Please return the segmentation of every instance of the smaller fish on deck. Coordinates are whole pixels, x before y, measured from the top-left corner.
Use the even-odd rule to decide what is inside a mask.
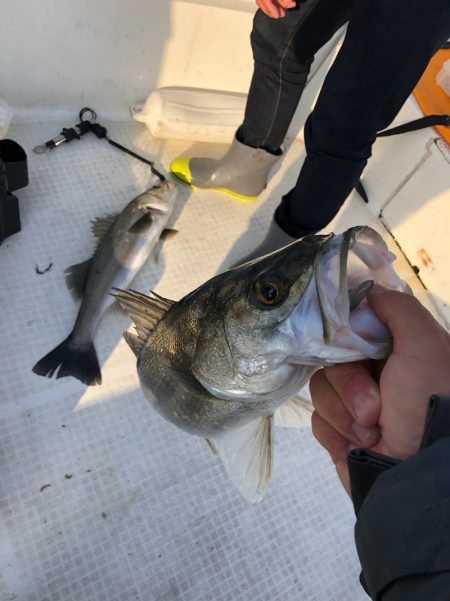
[[[82,263],[71,266],[65,272],[67,285],[76,298],[83,298],[74,327],[69,336],[53,350],[37,362],[33,368],[33,372],[43,376],[61,378],[67,376],[73,376],[88,385],[100,384],[102,380],[100,368],[93,340],[94,334],[105,311],[113,305],[114,299],[110,293],[112,287],[128,287],[154,250],[159,240],[176,231],[165,228],[175,205],[176,189],[172,183],[166,181],[149,189],[129,202],[120,214],[111,214],[103,218],[99,218],[92,222],[92,230],[99,242],[92,258]]]

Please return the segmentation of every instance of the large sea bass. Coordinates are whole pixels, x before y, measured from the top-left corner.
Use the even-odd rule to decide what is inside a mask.
[[[83,298],[74,327],[70,335],[57,347],[37,362],[32,371],[40,375],[51,377],[56,373],[56,377],[73,376],[90,386],[101,383],[101,372],[93,340],[94,335],[103,314],[115,302],[110,293],[112,287],[128,287],[132,281],[152,253],[159,239],[170,230],[164,229],[173,210],[176,194],[174,186],[166,181],[147,190],[128,203],[120,215],[112,214],[92,222],[92,230],[99,242],[92,259],[70,267],[66,271],[66,282],[76,298]]]
[[[176,303],[154,294],[150,297],[131,291],[117,291],[116,296],[135,322],[137,334],[126,333],[125,337],[137,357],[137,369],[143,391],[159,413],[179,427],[194,435],[205,437],[220,456],[231,479],[245,498],[256,503],[263,497],[272,467],[274,413],[278,410],[282,423],[301,415],[303,409],[295,396],[319,366],[370,358],[384,358],[391,350],[391,335],[372,312],[365,298],[373,283],[395,290],[409,291],[409,287],[397,276],[392,267],[393,256],[382,239],[371,227],[353,227],[341,235],[306,237],[274,253],[232,269],[212,278]]]

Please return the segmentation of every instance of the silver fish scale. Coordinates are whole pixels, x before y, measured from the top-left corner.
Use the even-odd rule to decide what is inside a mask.
[[[207,437],[255,418],[272,414],[276,407],[283,402],[267,400],[256,402],[240,400],[224,400],[210,394],[198,381],[191,372],[199,336],[206,313],[202,307],[207,295],[202,294],[189,307],[189,311],[184,311],[181,304],[174,305],[157,326],[140,353],[138,360],[138,373],[145,392],[155,409],[164,417],[176,425],[192,434]]]

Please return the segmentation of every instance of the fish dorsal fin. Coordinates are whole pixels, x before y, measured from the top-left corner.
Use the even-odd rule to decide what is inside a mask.
[[[117,288],[113,288],[114,292],[113,294],[121,305],[128,313],[135,325],[138,337],[144,343],[153,330],[174,302],[170,300],[160,296],[153,292],[148,296],[139,292],[132,290],[125,291]]]
[[[145,343],[145,341],[140,338],[136,335],[127,331],[123,335],[125,340],[133,352],[138,357]]]
[[[235,429],[227,431],[209,439],[210,447],[214,449],[220,457],[223,464],[233,484],[244,498],[251,503],[259,503],[263,498],[272,473],[273,443],[273,416],[270,415],[253,421]]]
[[[64,271],[66,284],[75,299],[78,300],[82,298],[84,293],[87,275],[91,262],[91,258],[78,264],[75,264],[69,267]]]
[[[311,417],[314,410],[311,400],[299,394],[278,408],[274,414],[275,422],[275,426],[280,427],[292,428],[307,427],[311,427]]]
[[[97,217],[91,221],[91,230],[95,237],[100,240],[104,237],[108,229],[118,216],[118,213],[111,213],[101,217]]]

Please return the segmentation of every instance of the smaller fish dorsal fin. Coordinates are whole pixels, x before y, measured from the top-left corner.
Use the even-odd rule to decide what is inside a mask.
[[[275,411],[274,417],[275,419],[275,426],[279,427],[296,428],[308,426],[309,428],[311,425],[311,418],[314,408],[311,400],[300,394],[297,395],[285,403]]]
[[[113,288],[115,297],[131,318],[136,327],[137,335],[140,341],[140,351],[143,345],[153,330],[174,302],[159,295],[152,291],[151,296],[132,290],[125,291],[117,288]],[[138,345],[134,339],[130,339],[130,334],[124,338],[135,353]]]
[[[91,230],[94,235],[97,239],[97,240],[101,240],[105,235],[108,229],[118,216],[118,213],[111,213],[101,217],[97,217],[91,221]]]
[[[263,498],[272,473],[273,447],[273,416],[271,415],[253,421],[233,430],[229,430],[207,440],[211,449],[218,454],[233,484],[244,498],[251,503],[259,503]]]
[[[87,275],[91,263],[91,259],[86,260],[86,261],[70,266],[64,271],[66,284],[76,301],[82,298],[84,293]]]

